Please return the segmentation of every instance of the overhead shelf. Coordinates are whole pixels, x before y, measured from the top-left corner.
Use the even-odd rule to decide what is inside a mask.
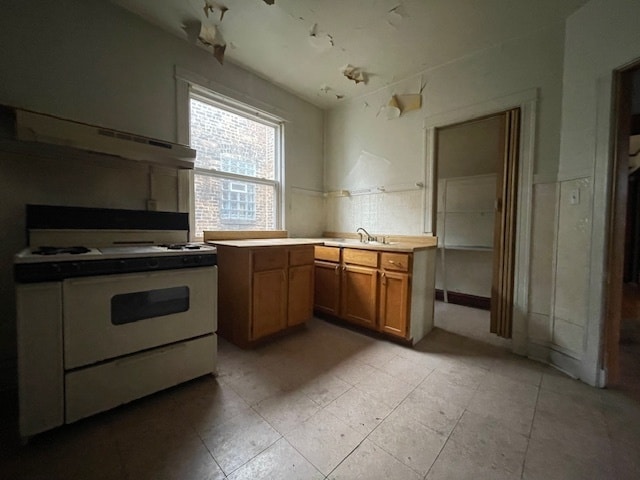
[[[468,177],[460,177],[441,179],[438,183],[437,212],[436,219],[436,233],[440,241],[438,248],[440,253],[442,276],[441,286],[444,294],[444,301],[448,302],[446,250],[456,251],[493,252],[494,218],[495,220],[496,174]]]
[[[420,190],[424,188],[424,182],[416,182],[414,183],[397,184],[389,185],[373,186],[364,188],[352,189],[353,190],[343,189],[325,192],[325,196],[330,198],[341,197],[387,193],[393,193]]]

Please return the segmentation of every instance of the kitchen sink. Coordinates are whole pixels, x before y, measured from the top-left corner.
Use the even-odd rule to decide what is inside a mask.
[[[390,245],[394,245],[399,242],[391,242],[385,243],[377,241],[362,242],[358,239],[350,238],[328,238],[324,240],[328,242],[343,243],[355,244],[364,245],[379,246]]]

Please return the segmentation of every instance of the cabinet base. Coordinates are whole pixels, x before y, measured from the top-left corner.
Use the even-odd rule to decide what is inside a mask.
[[[285,329],[269,335],[260,338],[256,340],[248,340],[239,335],[237,336],[229,335],[225,332],[218,331],[218,335],[226,340],[242,349],[253,349],[276,340],[284,336],[306,329],[306,324],[302,323],[294,326],[288,327]]]
[[[371,337],[383,340],[389,340],[404,346],[413,347],[413,343],[412,339],[407,339],[361,326],[352,323],[335,316],[318,310],[314,310],[315,317],[325,320],[333,324],[350,329],[350,330],[367,335]]]

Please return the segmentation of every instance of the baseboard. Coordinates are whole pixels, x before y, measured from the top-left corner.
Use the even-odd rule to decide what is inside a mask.
[[[486,310],[491,310],[491,299],[487,297],[483,297],[469,294],[448,291],[447,294],[449,303]],[[435,291],[435,296],[436,300],[444,301],[444,294],[443,290],[437,289]]]
[[[338,326],[346,328],[359,333],[364,334],[377,339],[386,340],[405,346],[413,348],[413,343],[412,339],[406,339],[389,334],[363,326],[357,325],[327,313],[314,309],[314,317],[318,318]]]
[[[560,350],[558,346],[553,345],[547,342],[538,342],[529,340],[528,345],[528,350],[527,354],[528,358],[546,363],[557,370],[575,379],[579,379],[585,383],[590,384],[584,380],[580,374],[581,361],[568,353]]]

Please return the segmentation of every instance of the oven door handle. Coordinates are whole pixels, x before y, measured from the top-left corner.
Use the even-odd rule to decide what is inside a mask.
[[[81,277],[64,279],[62,284],[70,286],[77,284],[84,285],[94,285],[118,283],[122,282],[122,275],[127,275],[127,281],[142,281],[149,278],[151,274],[144,272],[137,272],[135,273],[123,274],[119,273],[115,274],[93,276]]]
[[[175,344],[168,346],[160,347],[146,352],[133,354],[134,355],[117,360],[116,363],[117,366],[130,365],[138,362],[144,360],[146,360],[152,357],[164,354],[170,351],[175,350],[179,348],[186,348],[186,344],[183,342]]]

